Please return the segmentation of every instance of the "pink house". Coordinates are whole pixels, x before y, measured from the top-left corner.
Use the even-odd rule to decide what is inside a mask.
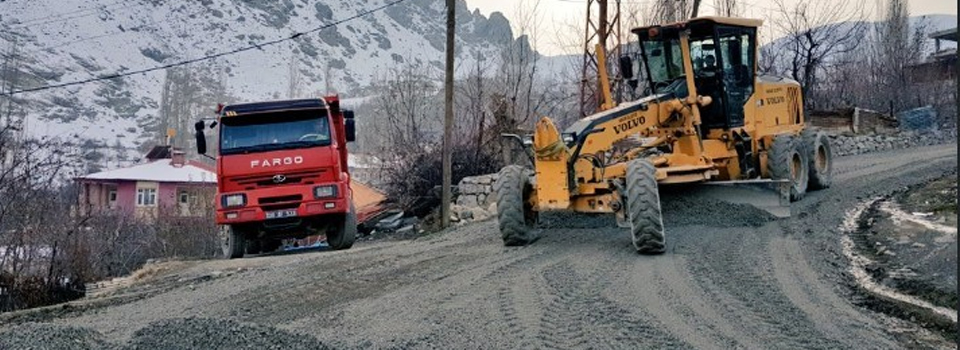
[[[109,212],[123,212],[132,214],[139,218],[154,219],[161,215],[200,216],[212,209],[212,199],[216,189],[216,173],[213,167],[198,162],[186,160],[183,152],[167,146],[157,146],[148,154],[146,163],[124,168],[90,174],[77,179],[79,186],[79,215],[85,215]]]

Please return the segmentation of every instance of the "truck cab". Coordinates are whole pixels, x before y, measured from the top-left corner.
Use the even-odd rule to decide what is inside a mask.
[[[340,109],[338,97],[325,98],[259,102],[219,106],[214,122],[200,121],[196,124],[198,153],[206,154],[206,142],[203,131],[208,127],[217,128],[219,133],[217,152],[218,189],[216,197],[216,224],[224,226],[223,248],[226,258],[239,258],[245,253],[254,254],[279,248],[282,239],[292,238],[299,239],[318,234],[326,235],[329,246],[337,250],[350,248],[354,242],[357,226],[347,163],[347,144],[356,138],[352,111]]]

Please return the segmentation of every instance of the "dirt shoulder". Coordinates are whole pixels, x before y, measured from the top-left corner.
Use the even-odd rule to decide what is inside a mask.
[[[942,308],[956,310],[958,305],[957,280],[957,174],[952,175],[906,188],[875,200],[858,220],[859,227],[852,235],[856,244],[856,253],[870,261],[864,267],[872,279],[883,286]],[[940,320],[914,305],[888,302],[877,300],[872,307],[898,317],[916,321],[933,329],[941,331],[951,338],[956,337],[955,323]]]

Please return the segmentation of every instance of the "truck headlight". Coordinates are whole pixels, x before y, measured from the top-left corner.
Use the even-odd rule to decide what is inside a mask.
[[[222,206],[226,208],[235,207],[241,207],[246,205],[246,198],[245,194],[239,193],[241,194],[233,194],[225,195],[221,197],[221,202]]]
[[[562,141],[566,144],[571,144],[575,142],[576,138],[574,133],[563,133],[561,136]]]
[[[334,185],[326,185],[322,186],[314,187],[314,195],[316,199],[323,198],[329,198],[337,196],[337,187]]]

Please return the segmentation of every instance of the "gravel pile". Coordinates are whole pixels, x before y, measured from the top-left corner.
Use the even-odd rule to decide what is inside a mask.
[[[60,350],[109,349],[113,348],[104,340],[102,335],[95,331],[83,328],[45,324],[30,323],[17,326],[17,328],[0,332],[0,349],[7,350]]]
[[[234,349],[331,349],[313,337],[308,335],[292,333],[272,327],[250,324],[244,324],[230,320],[198,318],[188,318],[159,321],[151,324],[136,332],[126,349],[132,350],[161,349]]]
[[[686,225],[701,225],[715,227],[759,227],[776,219],[773,215],[759,208],[745,204],[739,204],[721,201],[696,194],[694,190],[688,190],[673,188],[661,188],[661,205],[664,225],[668,227]]]
[[[230,320],[198,318],[164,320],[151,324],[137,331],[127,343],[120,345],[108,342],[102,334],[90,329],[50,324],[22,324],[13,329],[0,331],[0,350],[142,350],[167,349],[171,350],[204,349],[229,349],[233,350],[254,349],[274,349],[319,350],[332,349],[312,336],[294,333],[263,325],[244,324]]]

